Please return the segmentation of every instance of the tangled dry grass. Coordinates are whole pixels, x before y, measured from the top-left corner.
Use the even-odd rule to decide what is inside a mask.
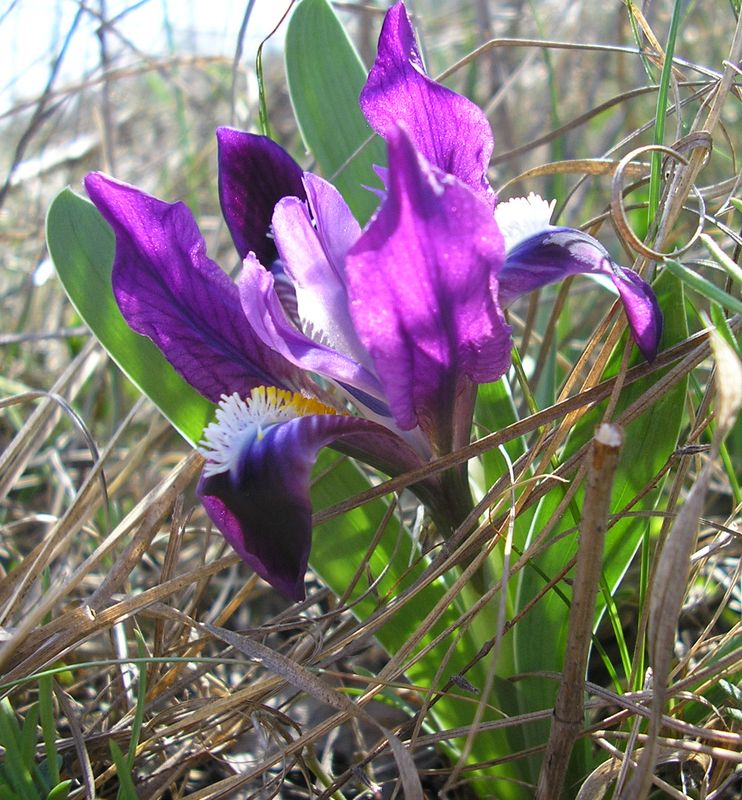
[[[409,682],[409,668],[426,656],[413,640],[404,652],[386,653],[373,636],[405,603],[379,595],[375,614],[362,617],[315,579],[303,604],[289,605],[256,578],[211,529],[193,494],[201,461],[133,389],[76,317],[56,280],[48,275],[43,216],[54,194],[67,183],[77,190],[87,170],[103,168],[160,196],[186,199],[196,211],[219,263],[235,267],[227,233],[218,219],[213,128],[231,121],[245,128],[256,125],[252,53],[241,60],[177,50],[166,57],[145,55],[117,37],[115,20],[98,17],[102,60],[96,72],[72,87],[51,80],[45,93],[4,112],[2,156],[6,180],[0,192],[1,297],[0,453],[0,685],[0,736],[5,762],[25,758],[70,785],[73,798],[392,797],[405,767],[385,730],[407,745],[426,796],[502,796],[483,764],[456,760],[447,744],[498,726],[514,731],[552,713],[504,715],[498,723],[474,721],[469,730],[440,730],[431,712],[440,690],[476,706],[465,674],[448,675],[444,662],[430,688]],[[713,435],[731,410],[714,411],[715,396],[734,381],[734,368],[714,367],[708,325],[694,314],[706,301],[665,312],[688,317],[691,331],[651,365],[627,366],[608,382],[600,378],[621,333],[617,310],[593,301],[593,285],[578,281],[515,307],[511,316],[533,406],[523,402],[516,428],[482,434],[458,459],[470,458],[520,436],[528,442],[527,458],[518,464],[517,513],[526,513],[544,493],[539,477],[553,472],[575,487],[588,472],[588,447],[562,461],[561,446],[591,403],[608,398],[607,419],[625,426],[690,377],[678,447],[645,486],[637,486],[620,513],[632,515],[636,498],[661,485],[663,498],[651,516],[647,561],[631,568],[615,602],[635,669],[642,663],[651,606],[643,599],[681,576],[682,614],[661,625],[666,674],[645,685],[641,674],[618,692],[599,657],[592,658],[576,734],[604,763],[564,795],[597,798],[628,791],[632,764],[652,752],[653,796],[730,798],[742,795],[739,485],[742,437],[737,425],[723,449]],[[653,271],[639,212],[652,139],[656,116],[657,77],[673,6],[669,0],[635,9],[641,57],[624,4],[483,2],[414,5],[430,69],[475,98],[488,113],[498,142],[490,176],[504,196],[533,189],[559,198],[559,212],[574,225],[590,225],[625,262]],[[728,200],[739,192],[739,70],[742,36],[732,8],[691,2],[680,25],[665,141],[673,142],[653,249],[668,253],[690,242],[698,222],[698,197],[703,198],[704,228],[737,261],[740,221]],[[451,576],[452,596],[466,592],[462,565],[507,543],[512,480],[506,475],[489,489],[459,549],[429,551],[419,582]],[[278,56],[266,60],[266,85],[273,129],[284,145],[303,157]],[[348,3],[341,12],[369,64],[383,9]],[[316,526],[373,496],[402,494],[414,477],[405,475],[331,509],[317,509]],[[540,548],[548,548],[556,514],[526,551],[514,556],[506,579],[514,581]],[[483,634],[481,660],[525,618],[530,608],[508,608],[503,630]],[[615,416],[620,393],[648,374],[658,379]],[[684,253],[685,264],[713,268],[708,251],[697,241]],[[619,661],[613,627],[603,624],[596,637],[611,660]],[[524,745],[523,751],[492,752],[492,763],[538,758]],[[476,624],[477,606],[465,609],[449,634]],[[13,724],[25,722],[24,753],[14,751]],[[357,576],[373,585],[370,566],[361,560]],[[565,563],[563,575],[548,575],[544,594],[573,566]],[[672,562],[669,541],[687,542]],[[729,328],[739,334],[739,315],[729,315]],[[678,517],[694,501],[698,515]],[[538,771],[523,793],[534,794]],[[527,397],[514,376],[515,397]],[[98,14],[81,2],[80,15]],[[436,608],[420,627],[435,623]]]

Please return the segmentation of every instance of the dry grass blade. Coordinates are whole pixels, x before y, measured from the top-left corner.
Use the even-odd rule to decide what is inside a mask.
[[[717,363],[716,384],[718,398],[717,426],[714,436],[710,458],[704,465],[677,517],[659,555],[651,592],[648,633],[653,692],[648,740],[643,749],[636,772],[620,797],[624,800],[642,800],[648,795],[654,773],[662,715],[667,695],[667,681],[669,677],[680,610],[686,592],[692,554],[695,548],[699,518],[702,514],[708,486],[722,442],[732,427],[742,404],[742,364],[732,349],[721,337],[713,333],[712,344]]]
[[[110,744],[132,753],[131,779],[140,798],[204,800],[352,800],[401,797],[532,797],[552,712],[550,703],[528,705],[528,681],[567,682],[557,712],[541,796],[553,794],[574,735],[591,739],[573,750],[573,764],[590,750],[580,800],[616,794],[635,773],[670,797],[688,796],[673,769],[706,773],[708,798],[726,800],[742,747],[734,699],[719,694],[742,670],[739,612],[739,437],[732,425],[740,400],[732,390],[737,358],[712,342],[703,299],[691,290],[665,317],[685,312],[690,335],[648,363],[619,359],[626,315],[580,276],[507,309],[523,367],[523,382],[505,384],[513,408],[477,416],[476,440],[403,476],[372,475],[366,492],[334,495],[314,511],[315,545],[373,519],[338,591],[309,573],[305,603],[289,605],[233,554],[211,528],[193,490],[201,462],[104,356],[45,269],[44,212],[62,186],[79,190],[86,172],[102,169],[167,201],[185,200],[195,214],[212,258],[233,274],[240,264],[220,215],[214,127],[229,123],[255,132],[258,113],[254,50],[290,4],[244,3],[229,20],[203,3],[171,19],[172,3],[135,2],[118,14],[109,1],[59,9],[57,39],[41,54],[48,76],[34,98],[7,82],[7,103],[1,109],[0,243],[0,391],[4,398],[39,397],[31,408],[0,400],[0,682],[19,723],[28,718],[48,678],[50,727],[33,745],[38,768],[52,751],[73,784],[73,799],[118,797],[121,787]],[[484,109],[497,142],[488,175],[502,194],[535,192],[557,200],[556,221],[597,235],[617,262],[662,279],[662,251],[673,251],[716,283],[738,270],[739,218],[729,199],[738,193],[741,29],[725,6],[708,15],[699,4],[684,4],[665,112],[668,163],[654,231],[645,212],[649,173],[645,145],[654,140],[663,41],[674,0],[644,3],[632,22],[621,3],[596,12],[595,3],[416,2],[414,17],[428,71]],[[569,582],[576,599],[587,589],[581,639],[568,650],[584,656],[597,577],[573,580],[572,554],[541,575],[531,596],[519,590],[558,545],[570,546],[582,530],[581,556],[597,565],[599,538],[585,533],[599,504],[581,502],[591,456],[585,413],[622,425],[629,445],[633,423],[686,378],[689,387],[677,442],[618,497],[608,523],[647,531],[614,596],[616,625],[600,622],[589,662],[521,668],[518,637]],[[432,541],[407,487],[456,465],[468,466],[475,499],[471,512],[448,542]],[[307,169],[312,169],[291,111],[278,35],[260,50],[273,137]],[[368,66],[385,9],[332,3]],[[29,0],[13,0],[0,15],[0,34],[13,33],[14,13],[34,10]],[[98,65],[84,73],[75,68],[75,49],[86,37]],[[655,687],[639,691],[650,641]],[[399,647],[380,648],[386,632],[403,624]],[[151,51],[137,34],[137,24],[166,45]],[[713,320],[738,337],[742,319]],[[33,18],[34,43],[53,14]],[[500,703],[505,682],[517,696],[512,705]],[[378,558],[392,531],[394,558]],[[108,483],[110,519],[104,513],[103,469]],[[83,421],[84,435],[59,409]],[[434,587],[436,602],[420,601]],[[147,694],[138,695],[140,669]]]
[[[257,661],[298,689],[306,692],[317,699],[351,718],[355,716],[378,728],[387,739],[396,759],[405,796],[411,800],[422,800],[423,794],[417,770],[409,752],[394,734],[386,729],[359,706],[316,676],[312,674],[298,663],[255,641],[227,630],[210,625],[202,626],[215,636],[227,642],[253,660]]]
[[[565,665],[553,714],[552,726],[540,775],[536,797],[540,800],[547,800],[561,794],[571,751],[582,726],[584,717],[584,694],[585,676],[595,614],[595,605],[600,579],[605,533],[607,526],[613,480],[624,435],[618,426],[602,424],[593,439],[591,459],[587,474],[587,483],[570,612]]]
[[[72,402],[98,365],[102,356],[96,342],[90,339],[75,360],[72,361],[48,392],[49,399],[37,407],[21,431],[3,452],[0,458],[0,499],[4,498],[25,468],[37,449],[46,438],[56,422],[60,411],[59,404],[51,398],[57,396],[61,397],[68,403]]]

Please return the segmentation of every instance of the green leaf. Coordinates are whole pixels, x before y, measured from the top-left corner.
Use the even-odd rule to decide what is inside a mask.
[[[11,787],[9,783],[4,780],[0,773],[0,796],[5,800],[23,800]],[[2,766],[0,764],[0,770],[2,770]]]
[[[611,509],[614,514],[636,496],[660,470],[676,447],[682,420],[688,383],[684,379],[625,428],[625,443],[613,487]],[[570,589],[568,582],[562,580],[556,589],[546,594],[515,627],[515,656],[518,673],[530,673],[561,670],[566,638]],[[544,576],[555,577],[574,556],[577,542],[576,534],[558,538],[577,524],[571,514],[566,512],[551,533],[552,545],[531,563],[538,569],[527,568],[522,571],[519,584],[518,608],[522,608],[545,587]],[[642,542],[647,529],[644,520],[630,517],[615,524],[607,532],[603,566],[604,584],[614,593]],[[666,312],[666,325],[662,346],[667,347],[687,337],[687,321],[684,311],[682,284],[666,272],[654,285],[660,305]],[[523,712],[547,708],[553,705],[557,684],[539,677],[521,682]],[[583,417],[573,430],[563,456],[564,460],[590,439],[603,416],[605,405],[601,404]],[[559,486],[543,499],[528,533],[530,539],[535,538],[554,514],[564,495],[564,488]],[[651,387],[661,375],[654,375],[623,390],[614,414],[615,418]],[[656,487],[634,506],[632,510],[652,509],[657,501],[660,490]],[[605,379],[616,373],[623,350],[623,341],[618,345],[606,370]],[[530,744],[537,744],[546,731],[544,726],[529,726],[527,732]],[[605,599],[599,594],[596,611],[596,623],[605,610]],[[579,511],[582,507],[585,490],[579,489],[573,504]],[[526,531],[518,529],[521,541]]]
[[[714,259],[725,269],[729,276],[738,286],[742,286],[742,268],[728,256],[714,240],[706,234],[702,234],[700,238]]]
[[[39,718],[39,711],[38,702],[28,708],[25,718],[23,722],[19,744],[22,762],[30,768],[33,767],[35,760],[35,751],[37,740],[37,735],[36,728]]]
[[[72,781],[70,780],[65,780],[53,788],[48,794],[46,800],[66,800],[70,793]]]
[[[365,223],[378,205],[378,197],[363,187],[374,182],[373,164],[383,165],[387,162],[381,139],[376,137],[355,157],[356,152],[373,134],[359,108],[358,98],[366,79],[366,71],[353,45],[331,6],[327,0],[301,0],[291,17],[287,30],[285,52],[287,78],[292,105],[305,144],[315,157],[324,176],[335,184],[360,222]]]
[[[475,415],[474,419],[477,427],[476,436],[480,437],[507,427],[517,421],[517,414],[510,386],[504,377],[497,381],[480,386],[477,395]],[[470,469],[481,464],[483,484],[481,488],[483,492],[489,490],[494,483],[508,471],[508,465],[498,447],[484,452],[479,459],[479,464],[470,464]],[[515,439],[504,446],[512,462],[521,456],[525,448],[523,439]]]
[[[127,759],[114,739],[110,739],[109,742],[110,751],[116,768],[117,775],[119,782],[119,790],[117,796],[117,800],[138,800],[138,796],[127,761]]]
[[[39,703],[41,724],[46,755],[46,763],[50,779],[52,785],[59,782],[58,755],[56,745],[57,734],[53,704],[53,678],[47,675],[39,678]]]
[[[214,406],[181,378],[149,339],[133,332],[123,318],[113,295],[111,285],[111,273],[114,251],[114,236],[109,226],[91,203],[65,188],[53,201],[47,216],[47,240],[51,256],[62,284],[75,309],[115,362],[139,390],[149,397],[185,439],[192,444],[198,442],[204,427],[213,415]]]
[[[735,298],[691,269],[672,259],[666,259],[665,264],[666,268],[674,275],[706,298],[716,302],[735,313],[742,313],[742,301]]]
[[[22,732],[9,699],[5,697],[0,703],[0,742],[5,750],[4,774],[13,789],[21,798],[33,800],[37,797],[30,769],[23,759],[22,744]]]

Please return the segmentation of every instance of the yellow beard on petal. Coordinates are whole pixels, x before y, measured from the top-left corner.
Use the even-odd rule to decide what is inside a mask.
[[[198,449],[206,460],[204,471],[205,477],[236,469],[241,453],[250,440],[261,440],[269,427],[303,416],[337,414],[335,409],[311,397],[270,386],[260,386],[252,389],[249,397],[245,401],[236,392],[229,396],[222,395],[216,411],[216,420],[205,428]]]

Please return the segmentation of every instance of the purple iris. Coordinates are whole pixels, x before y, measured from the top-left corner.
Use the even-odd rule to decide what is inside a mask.
[[[130,327],[151,338],[183,377],[218,406],[216,421],[206,428],[200,449],[207,461],[197,489],[210,518],[237,552],[262,577],[293,600],[301,599],[311,543],[310,474],[319,449],[330,445],[395,476],[469,442],[477,385],[499,379],[510,366],[511,337],[501,309],[518,296],[571,274],[594,271],[611,277],[620,293],[635,340],[648,359],[655,356],[661,332],[661,314],[651,289],[636,273],[615,265],[599,242],[578,231],[549,225],[550,206],[535,196],[498,205],[485,175],[494,140],[481,109],[425,75],[405,7],[399,2],[386,15],[377,58],[360,99],[362,111],[389,147],[385,191],[375,216],[362,231],[333,185],[302,170],[281,147],[264,137],[224,128],[218,130],[220,202],[243,267],[235,283],[207,256],[204,241],[189,210],[182,203],[168,204],[99,173],[86,176],[86,190],[116,235],[112,290]],[[417,484],[413,489],[430,510],[443,536],[459,522],[470,504],[464,466]]]

